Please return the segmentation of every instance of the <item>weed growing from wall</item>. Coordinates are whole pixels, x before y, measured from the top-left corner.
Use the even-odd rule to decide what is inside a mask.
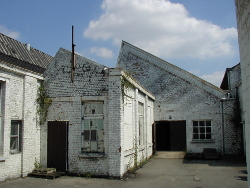
[[[47,93],[46,92],[46,84],[43,80],[38,88],[38,91],[37,100],[36,100],[38,104],[37,114],[38,113],[40,117],[40,124],[42,124],[46,121],[47,117],[48,110],[50,105],[51,105],[52,101],[49,97]]]
[[[34,167],[37,168],[42,168],[43,167],[39,161],[35,158]]]

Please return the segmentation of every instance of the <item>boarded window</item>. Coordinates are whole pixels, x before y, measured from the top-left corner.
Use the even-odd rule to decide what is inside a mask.
[[[82,146],[82,152],[104,152],[104,124],[103,119],[104,121],[103,106],[103,102],[86,102],[84,103],[83,104],[83,118],[82,141],[83,139]]]
[[[211,134],[211,121],[193,121],[193,140],[208,140],[212,139]]]

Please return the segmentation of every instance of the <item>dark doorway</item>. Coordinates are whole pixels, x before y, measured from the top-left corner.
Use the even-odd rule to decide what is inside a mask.
[[[66,121],[49,121],[48,124],[48,131],[47,160],[47,166],[51,168],[56,168],[57,171],[65,172],[67,169],[67,162],[68,148],[67,150],[68,142],[68,122]]]
[[[186,150],[186,121],[159,121],[157,122],[156,123],[156,150],[159,151],[182,151]]]

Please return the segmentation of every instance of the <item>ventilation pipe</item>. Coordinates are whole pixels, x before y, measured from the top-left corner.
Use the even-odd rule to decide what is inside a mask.
[[[225,147],[224,132],[224,128],[225,124],[224,119],[224,110],[223,101],[227,99],[225,98],[221,98],[220,103],[221,103],[220,107],[221,105],[221,118],[222,128],[221,126],[222,132],[222,154],[224,157],[225,151]]]
[[[30,44],[28,43],[26,43],[26,48],[29,52],[30,50]]]

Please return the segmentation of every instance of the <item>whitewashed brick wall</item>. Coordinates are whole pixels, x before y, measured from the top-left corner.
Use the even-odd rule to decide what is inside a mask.
[[[226,97],[226,92],[183,70],[156,57],[125,42],[124,42],[122,46],[118,60],[117,66],[123,68],[135,78],[140,83],[152,93],[155,95],[156,99],[154,106],[155,121],[159,121],[164,120],[169,121],[182,120],[186,120],[187,151],[190,152],[202,152],[203,148],[210,147],[215,148],[219,151],[222,151],[222,131],[221,108],[220,99]],[[192,122],[194,120],[212,120],[212,138],[215,142],[200,143],[192,142],[193,127]],[[232,154],[232,151],[238,151],[239,144],[228,146],[232,143],[225,143],[228,147],[228,154]],[[226,119],[225,125],[231,124],[229,119]],[[233,109],[230,109],[230,115],[234,113]],[[236,149],[229,149],[231,147]]]
[[[69,171],[75,173],[84,173],[88,172],[96,175],[120,177],[127,171],[125,155],[125,144],[128,138],[125,137],[126,134],[124,128],[124,106],[121,85],[122,78],[125,74],[119,69],[108,69],[105,67],[83,57],[76,55],[76,66],[74,83],[71,83],[70,68],[71,52],[60,48],[54,59],[45,73],[45,81],[47,85],[47,92],[49,96],[53,101],[50,107],[47,119],[53,121],[69,121],[68,151]],[[92,153],[81,153],[82,141],[82,101],[103,101],[104,105],[104,154]],[[46,165],[47,148],[46,144],[47,136],[47,125],[43,125],[43,129],[41,142],[42,150],[41,154],[42,164]],[[147,92],[131,79],[129,80],[138,87],[145,93]],[[145,100],[146,94],[142,95],[140,100]],[[149,150],[152,145],[149,140],[150,145]],[[151,155],[152,151],[147,152]],[[152,99],[150,103],[152,107]]]
[[[37,117],[36,113],[37,109],[36,100],[37,96],[38,80],[42,79],[42,77],[14,67],[1,63],[0,76],[1,83],[3,84],[3,91],[2,118],[1,139],[0,146],[1,150],[0,154],[0,158],[5,159],[5,161],[0,163],[0,181],[10,178],[25,176],[33,170],[34,166],[35,160],[40,161],[40,128],[37,122]],[[14,154],[10,154],[10,134],[11,120],[22,120],[22,152]]]
[[[250,100],[249,96],[250,88],[250,84],[249,80],[250,76],[250,56],[249,52],[250,44],[250,19],[249,15],[250,11],[250,1],[242,0],[235,0],[236,8],[237,21],[239,46],[240,54],[241,72],[242,78],[242,87],[243,107],[243,111],[245,126],[246,151],[246,155],[248,167],[248,172],[250,172],[250,144],[249,146],[250,140]],[[250,178],[249,174],[248,176],[248,180]]]

